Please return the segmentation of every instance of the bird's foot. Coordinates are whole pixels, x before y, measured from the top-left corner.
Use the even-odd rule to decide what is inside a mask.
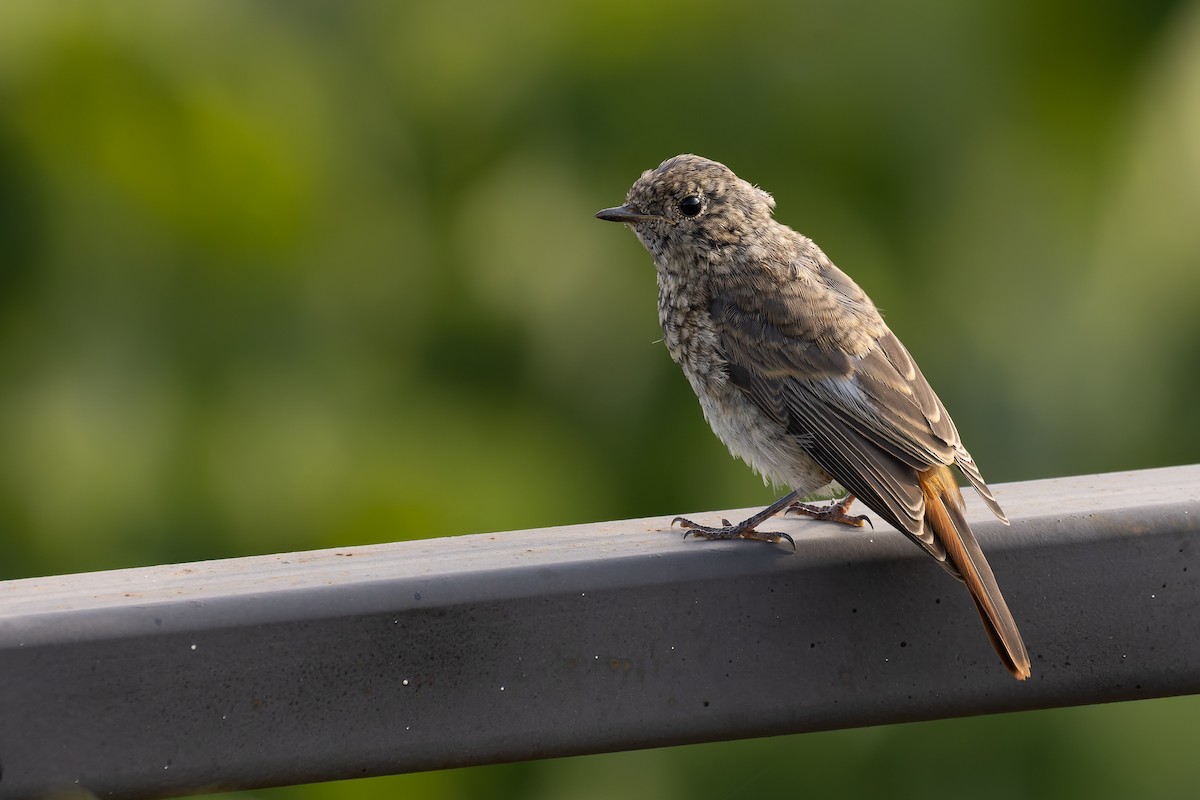
[[[796,499],[797,495],[794,491],[773,503],[762,511],[735,525],[730,524],[728,520],[722,520],[723,527],[719,528],[704,526],[682,517],[677,517],[672,521],[672,525],[677,523],[686,530],[684,536],[694,535],[699,538],[712,539],[748,539],[773,543],[785,540],[796,550],[796,544],[790,535],[780,532],[764,532],[756,530],[757,526],[790,505]]]
[[[867,515],[849,515],[847,511],[856,498],[850,493],[846,497],[827,506],[821,506],[798,502],[794,502],[789,505],[785,513],[794,513],[804,515],[820,521],[830,521],[859,527],[870,524],[873,529],[873,524]]]
[[[711,539],[745,539],[775,543],[785,540],[792,546],[795,552],[796,546],[794,541],[790,535],[780,532],[769,532],[759,531],[754,528],[761,520],[754,517],[737,524],[731,524],[728,520],[722,519],[722,527],[708,527],[682,517],[677,517],[672,520],[672,525],[677,523],[686,530],[684,534],[685,538],[690,535],[698,538]]]

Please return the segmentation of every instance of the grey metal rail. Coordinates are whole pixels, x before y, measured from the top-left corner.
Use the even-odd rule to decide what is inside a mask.
[[[799,550],[759,543],[684,540],[665,515],[647,519],[0,582],[0,798],[83,790],[104,797],[154,797],[875,724],[1200,692],[1200,465],[1000,485],[996,490],[1014,525],[1002,528],[976,502],[970,516],[1030,648],[1034,676],[1026,683],[1014,682],[994,657],[966,591],[894,530],[858,530],[792,518],[777,523],[796,538]],[[741,518],[734,511],[694,516]]]

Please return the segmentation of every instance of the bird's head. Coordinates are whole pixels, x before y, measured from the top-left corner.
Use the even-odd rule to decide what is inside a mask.
[[[754,238],[755,233],[771,223],[774,200],[768,193],[739,178],[725,165],[696,155],[682,154],[667,160],[654,169],[645,171],[629,190],[624,205],[599,211],[595,216],[600,219],[628,224],[657,261],[668,255],[696,255]]]

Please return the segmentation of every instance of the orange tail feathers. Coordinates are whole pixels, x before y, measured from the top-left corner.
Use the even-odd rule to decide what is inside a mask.
[[[937,466],[920,473],[919,480],[925,499],[925,519],[946,551],[947,559],[966,585],[974,600],[992,645],[1004,664],[1017,680],[1024,680],[1030,676],[1030,660],[1019,632],[992,572],[965,518],[963,498],[950,470],[944,466]]]

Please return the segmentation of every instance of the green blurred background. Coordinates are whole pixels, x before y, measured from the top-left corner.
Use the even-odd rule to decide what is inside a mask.
[[[811,236],[873,295],[943,398],[991,482],[1196,462],[1200,448],[1200,312],[1200,2],[1128,0],[1097,5],[1076,0],[710,2],[302,2],[5,0],[0,18],[0,579],[762,504],[774,495],[710,435],[685,382],[658,343],[653,267],[632,235],[591,215],[619,201],[640,171],[688,150],[720,160],[776,195],[779,219]],[[506,797],[736,798],[783,793],[1011,797],[1193,795],[1200,770],[1191,748],[1200,703],[1190,698],[453,771],[246,793],[245,798]]]

